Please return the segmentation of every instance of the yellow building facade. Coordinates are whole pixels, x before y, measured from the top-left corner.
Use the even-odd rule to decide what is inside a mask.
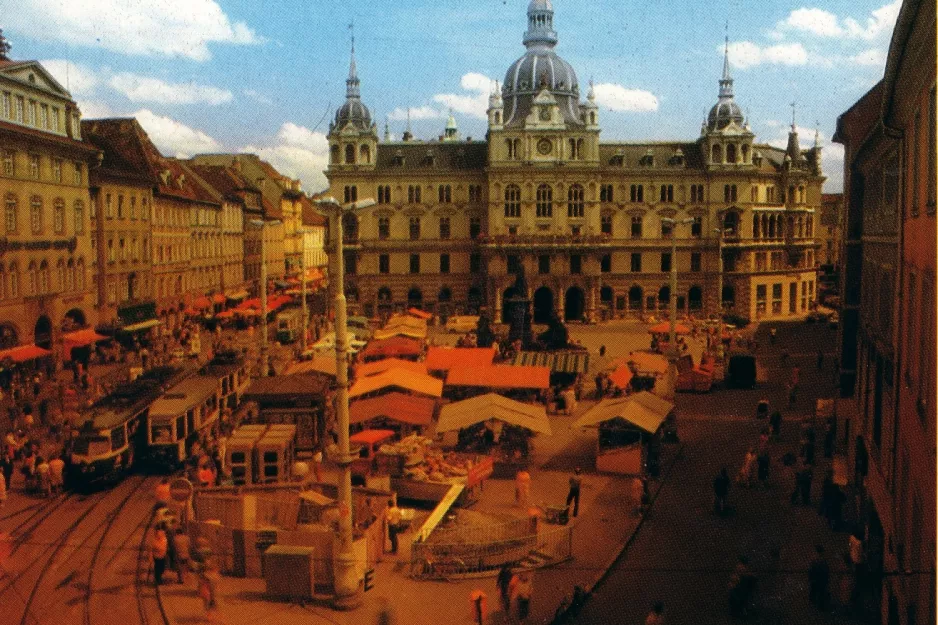
[[[79,110],[68,92],[37,62],[0,60],[0,198],[4,218],[0,227],[0,346],[5,347],[32,343],[51,350],[60,344],[62,333],[94,324],[96,320],[89,272],[93,261],[88,171],[98,163],[99,151],[82,140]]]
[[[487,141],[462,140],[452,118],[439,141],[380,141],[368,108],[362,103],[354,52],[345,101],[330,127],[329,195],[345,202],[373,197],[378,204],[343,220],[347,294],[366,314],[410,306],[442,311],[489,308],[498,319],[520,269],[525,273],[536,322],[555,314],[566,320],[586,320],[668,309],[671,262],[678,265],[677,305],[682,312],[701,316],[722,309],[749,318],[784,318],[804,314],[816,301],[816,229],[823,179],[818,145],[802,151],[794,125],[785,150],[757,142],[735,101],[728,62],[719,81],[718,99],[696,138],[684,142],[601,142],[600,112],[590,87],[583,102],[574,69],[553,51],[557,41],[550,2],[536,0],[529,5],[524,54],[510,66],[500,90],[489,98]]]

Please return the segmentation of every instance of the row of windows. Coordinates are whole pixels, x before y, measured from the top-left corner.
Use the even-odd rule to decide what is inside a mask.
[[[46,180],[56,183],[62,183],[65,164],[63,159],[53,157],[49,158],[30,152],[27,156],[27,164],[26,177],[36,180]],[[16,150],[4,149],[2,153],[2,175],[9,177],[14,177],[18,176],[17,165],[18,159]],[[83,164],[79,162],[71,162],[72,181],[73,185],[83,185]],[[44,166],[48,160],[48,171]]]
[[[142,260],[145,262],[149,261],[150,254],[148,238],[144,237],[141,244],[135,236],[128,240],[122,237],[119,237],[115,246],[115,239],[108,239],[106,247],[106,262],[113,263],[117,261],[124,262],[128,260],[135,262]]]
[[[135,221],[138,217],[142,220],[149,220],[150,212],[149,198],[145,196],[140,198],[139,213],[138,210],[138,198],[134,194],[125,199],[124,194],[116,194],[116,206],[111,193],[105,193],[104,207],[105,219],[111,219],[115,218],[115,206],[116,208],[116,219],[123,219],[128,218]],[[96,213],[91,216],[96,218]]]
[[[7,235],[16,235],[19,231],[19,204],[17,196],[9,193],[4,200],[4,230]],[[30,230],[32,234],[44,234],[46,226],[45,207],[41,196],[31,196],[29,206],[29,214]],[[55,235],[66,235],[66,206],[64,200],[58,198],[53,201],[52,220],[52,230]],[[77,235],[83,234],[85,230],[84,209],[84,203],[80,200],[76,200],[72,207],[72,215],[73,233]]]
[[[56,263],[54,277],[51,272],[49,262],[45,260],[39,262],[31,261],[27,267],[26,274],[25,292],[21,292],[21,277],[18,265],[14,262],[6,267],[0,265],[0,300],[7,299],[15,299],[21,296],[35,296],[47,294],[80,291],[85,290],[85,267],[84,260],[80,258],[76,261],[72,259],[59,259]]]
[[[389,217],[379,217],[378,222],[378,240],[386,240],[390,239],[391,231],[391,222]],[[418,240],[421,235],[421,217],[410,217],[408,224],[409,236],[410,240]],[[450,239],[452,234],[450,217],[441,217],[439,220],[439,239],[446,240]],[[469,235],[471,239],[475,239],[479,237],[481,233],[481,219],[477,217],[470,218],[469,229]],[[345,239],[350,242],[357,240],[357,237],[349,236],[349,229],[346,223],[345,228],[346,235]]]
[[[344,164],[356,164],[356,155],[359,163],[368,164],[371,162],[371,153],[370,146],[366,144],[362,144],[357,152],[355,144],[346,144],[344,151]],[[330,149],[330,162],[338,164],[340,161],[340,146],[333,144]]]
[[[786,219],[780,215],[763,215],[753,215],[752,227],[752,239],[781,239],[786,237]],[[787,220],[787,233],[794,238],[813,238],[813,216],[809,215],[799,217],[789,216]]]
[[[452,203],[454,195],[452,185],[448,184],[442,184],[437,187],[438,204]],[[377,190],[377,204],[392,204],[392,191],[390,185],[378,185]],[[418,185],[408,185],[407,202],[419,204],[422,199],[422,188]],[[478,203],[482,201],[482,185],[468,185],[468,202],[473,203]],[[357,201],[358,197],[357,185],[349,185],[344,188],[344,198],[346,203]]]
[[[5,119],[52,132],[59,133],[62,126],[61,110],[57,107],[42,103],[8,91],[2,91],[0,95],[0,117]]]

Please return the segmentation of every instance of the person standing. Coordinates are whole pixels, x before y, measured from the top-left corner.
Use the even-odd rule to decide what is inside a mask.
[[[780,428],[782,420],[782,413],[777,410],[771,414],[770,419],[770,426],[772,435],[777,441],[780,436]]]
[[[398,535],[401,518],[401,511],[393,499],[389,499],[387,503],[387,507],[385,511],[385,522],[387,527],[387,531],[391,546],[390,554],[395,555],[398,551]]]
[[[171,498],[170,491],[169,477],[162,477],[155,489],[155,507],[159,508],[168,506]]]
[[[168,540],[163,523],[158,523],[155,527],[150,542],[150,551],[153,562],[154,583],[158,587],[162,582],[162,578],[166,565],[166,559],[168,552]]]
[[[578,466],[575,470],[574,475],[569,478],[569,489],[566,501],[566,507],[569,509],[571,502],[573,502],[573,508],[572,515],[575,519],[578,515],[578,511],[580,499],[581,485],[581,470]]]
[[[747,451],[742,465],[736,479],[738,485],[749,487],[752,485],[752,480],[756,455],[754,449],[750,447]]]
[[[830,567],[824,555],[824,548],[820,545],[815,545],[815,556],[810,565],[808,573],[809,579],[809,600],[820,610],[825,611],[827,607],[829,596],[830,574]]]
[[[722,515],[726,510],[728,493],[730,485],[727,469],[723,467],[720,472],[715,478],[713,482],[713,488],[715,500],[715,512]]]
[[[533,590],[530,571],[522,571],[513,576],[510,586],[510,594],[517,606],[519,621],[524,622],[527,618],[530,612],[530,603]]]
[[[513,576],[510,565],[506,563],[500,568],[496,581],[503,611],[506,617],[510,614],[511,600],[510,587]]]
[[[523,508],[527,508],[530,494],[531,475],[525,470],[519,470],[516,475],[516,489],[515,493],[516,497],[516,502]]]
[[[661,601],[657,601],[653,606],[646,618],[644,622],[645,625],[665,625],[664,612],[664,603]]]

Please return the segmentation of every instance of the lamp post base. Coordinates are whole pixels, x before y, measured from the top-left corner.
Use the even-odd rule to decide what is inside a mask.
[[[332,604],[336,610],[349,611],[359,608],[363,601],[363,589],[357,577],[354,554],[337,552],[334,557],[334,580],[335,594]]]

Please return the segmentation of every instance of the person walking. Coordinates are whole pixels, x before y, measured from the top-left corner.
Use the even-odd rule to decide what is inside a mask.
[[[580,499],[581,485],[581,470],[578,466],[574,471],[574,475],[569,478],[569,489],[566,501],[566,506],[568,510],[572,501],[573,505],[572,517],[577,518]]]
[[[778,440],[780,436],[780,428],[782,420],[782,413],[777,410],[771,414],[769,423],[770,423],[771,432],[774,439]]]
[[[533,588],[530,571],[521,571],[513,576],[510,586],[510,593],[511,599],[516,603],[519,622],[524,622],[527,618],[530,612],[530,604]]]
[[[748,487],[752,485],[753,470],[756,457],[754,449],[750,447],[747,451],[742,465],[736,479],[736,483],[739,485]]]
[[[385,522],[387,527],[387,531],[391,546],[390,554],[396,555],[398,551],[398,535],[401,518],[401,511],[393,499],[389,499],[387,503],[387,507],[385,511]]]
[[[644,625],[665,625],[664,612],[664,603],[661,601],[656,601],[644,622]]]
[[[47,497],[51,496],[50,467],[49,463],[42,457],[37,457],[36,464],[36,472],[37,484],[39,492],[42,496]]]
[[[500,569],[496,581],[503,611],[506,616],[510,615],[511,601],[510,587],[513,575],[510,565],[506,563]]]
[[[522,508],[527,508],[529,500],[531,477],[529,473],[525,470],[519,470],[516,475],[515,493],[516,501]]]
[[[824,548],[820,545],[815,545],[815,556],[810,565],[808,573],[809,581],[809,601],[822,611],[827,609],[830,591],[830,567],[824,555]]]
[[[154,582],[157,587],[162,583],[162,577],[165,570],[168,551],[168,539],[165,531],[165,527],[162,523],[158,523],[154,528],[153,534],[150,541],[150,552],[153,563]]]
[[[727,500],[730,483],[726,467],[723,467],[713,481],[713,487],[715,502],[715,512],[721,515],[725,513],[727,505]]]

